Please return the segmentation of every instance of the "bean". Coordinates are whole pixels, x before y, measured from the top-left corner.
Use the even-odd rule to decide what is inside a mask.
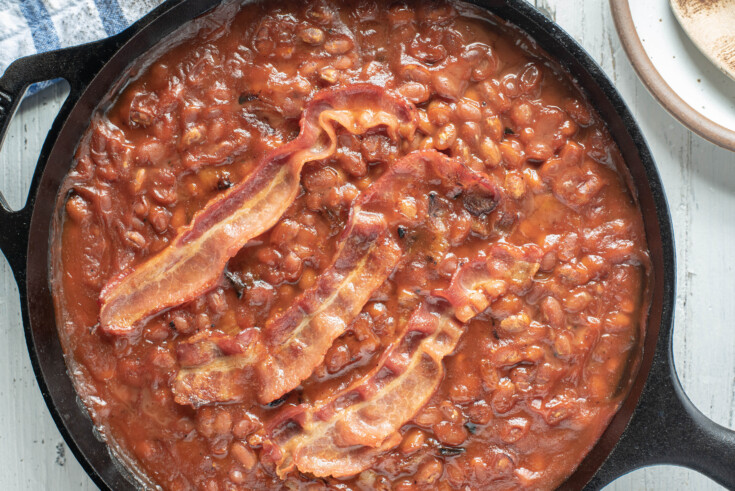
[[[257,457],[253,451],[247,446],[240,442],[235,442],[230,446],[230,451],[232,455],[242,466],[246,470],[250,470],[254,468],[257,463]]]
[[[187,148],[195,144],[202,142],[205,138],[204,133],[204,128],[200,126],[192,126],[183,134],[181,138],[182,148]]]
[[[502,160],[507,168],[512,169],[516,169],[520,168],[523,162],[523,151],[519,142],[514,139],[506,139],[501,142],[499,146],[500,152],[502,156]]]
[[[504,128],[501,119],[495,115],[486,117],[483,121],[483,126],[486,133],[489,138],[494,142],[498,142],[502,141]]]
[[[567,166],[581,166],[584,156],[584,148],[580,145],[574,142],[567,142],[560,151],[559,156],[562,162]]]
[[[466,210],[461,210],[452,222],[449,233],[448,239],[453,247],[457,247],[464,243],[471,233],[472,217]]]
[[[435,483],[441,476],[443,472],[443,464],[441,460],[435,457],[430,457],[427,461],[423,462],[416,471],[415,478],[416,482],[421,485],[430,485]]]
[[[583,290],[579,291],[573,292],[564,299],[564,309],[566,312],[573,313],[581,312],[583,310],[592,302],[592,297],[590,293]]]
[[[480,145],[480,154],[483,159],[484,163],[487,168],[492,169],[498,166],[502,158],[500,149],[496,143],[490,138],[486,137],[482,141]]]
[[[528,159],[534,162],[539,163],[543,162],[551,158],[554,154],[552,148],[548,144],[539,142],[534,142],[526,145],[525,149],[526,155]]]
[[[473,67],[471,75],[471,80],[475,82],[479,82],[487,79],[497,73],[499,62],[488,46],[487,48],[487,52],[480,55],[480,59],[476,61]]]
[[[523,417],[515,417],[507,420],[500,427],[500,438],[506,443],[515,443],[527,434],[530,425],[529,420]]]
[[[135,171],[135,174],[131,184],[131,193],[135,195],[139,194],[143,188],[146,182],[147,174],[147,168],[140,168]]]
[[[438,424],[443,418],[442,412],[438,407],[434,406],[427,406],[420,412],[414,417],[414,423],[418,425],[424,427],[429,427]]]
[[[152,365],[161,369],[162,371],[167,373],[173,370],[176,366],[176,361],[172,352],[168,349],[158,345],[151,353],[149,360]],[[164,338],[168,336],[168,332],[164,330],[165,335]],[[152,341],[155,340],[149,336],[146,338]],[[158,343],[163,339],[157,339]]]
[[[521,102],[521,103],[513,105],[510,112],[510,116],[512,121],[518,126],[527,126],[533,123],[534,118],[534,114],[533,107],[527,102]]]
[[[71,220],[78,224],[82,223],[83,220],[92,215],[92,211],[86,201],[80,195],[73,195],[66,201],[65,209],[67,214]]]
[[[317,273],[311,268],[305,268],[303,272],[299,281],[299,287],[303,290],[310,288],[315,284],[317,277]]]
[[[147,244],[146,238],[140,233],[134,230],[130,230],[125,232],[123,237],[125,241],[129,246],[135,248],[133,249],[141,250],[145,248]]]
[[[421,9],[420,13],[425,21],[431,24],[444,24],[456,17],[457,13],[453,6],[447,2],[442,4],[432,4]]]
[[[231,468],[228,474],[229,480],[236,484],[244,484],[248,481],[245,475],[241,470],[236,468]],[[215,487],[216,485],[216,481],[209,481],[215,483]],[[214,489],[217,489],[216,486]]]
[[[282,268],[285,275],[286,280],[290,282],[297,281],[300,277],[302,272],[303,266],[303,262],[301,258],[293,252],[289,252],[285,257],[283,261]]]
[[[305,28],[299,31],[299,38],[305,43],[316,46],[316,45],[320,45],[324,42],[325,36],[324,31],[319,28],[309,27],[311,28]]]
[[[511,108],[511,101],[500,89],[499,83],[495,80],[487,80],[480,83],[479,87],[487,102],[496,113],[503,113],[507,111]]]
[[[281,253],[276,249],[272,247],[262,247],[256,252],[256,256],[257,260],[271,267],[275,267],[279,264],[283,257]]]
[[[572,348],[570,336],[566,333],[561,332],[563,333],[559,333],[555,336],[553,344],[554,352],[556,356],[565,358],[572,354]]]
[[[448,123],[440,128],[438,132],[434,136],[434,146],[439,150],[445,150],[451,147],[455,142],[457,138],[457,131],[455,125],[451,123]]]
[[[322,4],[314,3],[315,4],[310,4],[305,13],[307,18],[319,24],[324,25],[328,24],[333,21],[335,14],[327,6]]]
[[[324,82],[328,84],[334,84],[338,82],[340,77],[340,72],[332,67],[325,67],[320,70],[320,79]]]
[[[614,312],[606,316],[604,323],[605,331],[607,332],[616,333],[625,332],[629,330],[632,325],[632,321],[631,317],[627,314],[620,312]]]
[[[327,41],[324,46],[326,51],[330,54],[335,55],[341,55],[346,53],[350,51],[353,47],[353,42],[349,38],[345,37],[341,37],[337,38],[333,38]]]
[[[257,417],[247,414],[235,424],[232,431],[234,437],[242,440],[254,432],[262,426]]]
[[[495,412],[501,414],[505,413],[511,410],[515,404],[516,400],[516,390],[515,385],[508,379],[502,379],[499,383],[491,398],[491,404]]]
[[[439,406],[440,411],[446,420],[454,423],[458,423],[463,421],[463,417],[461,411],[451,402],[447,401],[443,401]]]
[[[210,328],[212,324],[211,320],[208,314],[204,313],[199,313],[196,318],[196,326],[198,331],[204,330]]]
[[[388,11],[388,16],[389,22],[392,27],[396,27],[410,23],[414,20],[415,12],[413,8],[400,3],[396,3],[391,5]]]
[[[171,213],[167,209],[160,206],[154,206],[151,210],[148,215],[149,221],[156,232],[160,234],[164,233],[168,228],[171,218]]]
[[[133,153],[133,159],[136,164],[141,165],[155,165],[163,160],[167,152],[166,147],[155,138],[149,138],[135,146]]]
[[[450,421],[442,421],[432,427],[432,429],[436,437],[442,444],[452,446],[458,446],[465,442],[468,436],[468,432],[464,425],[459,423],[454,423]]]
[[[511,171],[506,174],[505,181],[505,188],[509,195],[514,199],[518,200],[524,197],[526,193],[526,186],[523,177],[519,172],[515,171]]]
[[[418,428],[411,428],[404,434],[403,439],[398,449],[405,455],[409,455],[414,453],[422,448],[426,441],[426,433]]]
[[[476,101],[468,98],[463,98],[457,103],[456,110],[456,115],[462,120],[476,123],[481,121],[482,117],[479,105]]]
[[[481,384],[481,380],[477,374],[469,370],[470,367],[467,367],[468,370],[464,372],[460,379],[455,382],[450,388],[449,392],[449,396],[452,402],[456,404],[466,404],[474,401],[480,396]]]
[[[440,126],[447,124],[449,121],[452,113],[452,109],[450,105],[442,101],[434,100],[428,105],[427,111],[428,119],[433,125]]]
[[[417,82],[421,84],[429,84],[431,81],[431,72],[426,68],[421,65],[413,63],[408,63],[401,68],[400,74],[402,79],[412,82]]]
[[[566,318],[559,301],[555,298],[551,296],[546,296],[540,304],[542,314],[547,322],[552,328],[561,329],[566,325]]]
[[[414,104],[419,104],[427,101],[431,94],[427,86],[417,82],[406,82],[398,88],[398,92]]]
[[[535,93],[539,89],[543,76],[543,74],[536,65],[531,63],[523,71],[520,76],[520,86],[522,91],[527,94]]]
[[[434,72],[432,79],[434,89],[437,94],[450,100],[457,100],[462,97],[467,85],[467,77],[462,73],[457,73],[457,70],[450,70],[446,69],[442,71]]]
[[[480,139],[481,132],[479,124],[474,122],[469,121],[462,124],[460,128],[460,134],[463,140],[472,146],[476,146]]]
[[[341,344],[331,347],[326,357],[326,365],[328,373],[333,374],[338,372],[348,365],[351,359],[351,354],[348,346]]]
[[[487,404],[485,400],[480,399],[470,406],[468,410],[468,416],[471,422],[475,424],[479,424],[484,425],[489,423],[493,417],[493,412],[491,407]]]
[[[589,126],[592,122],[592,116],[585,104],[576,99],[569,99],[563,103],[563,109],[569,114],[576,123],[583,127]]]
[[[289,219],[279,221],[270,233],[270,243],[279,246],[283,246],[292,241],[297,237],[301,227],[296,221]]]
[[[520,313],[522,314],[512,315],[507,317],[500,322],[499,326],[501,330],[508,334],[517,334],[526,330],[530,325],[531,320],[527,313]]]
[[[364,160],[369,163],[383,162],[387,162],[393,157],[397,150],[385,135],[371,134],[363,138],[361,145],[361,153]]]
[[[540,176],[538,171],[535,169],[526,167],[528,168],[523,169],[523,177],[526,185],[529,190],[534,194],[538,194],[547,193],[548,189],[546,185]]]

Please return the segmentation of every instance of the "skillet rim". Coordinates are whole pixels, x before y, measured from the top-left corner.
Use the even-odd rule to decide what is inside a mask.
[[[216,0],[172,0],[150,13],[114,39],[125,43],[101,65],[91,82],[81,89],[76,100],[69,99],[49,132],[29,194],[29,204],[32,208],[26,266],[26,271],[15,271],[19,286],[27,344],[37,381],[57,427],[77,459],[96,484],[104,489],[132,488],[131,484],[122,481],[121,469],[109,458],[107,446],[95,440],[92,446],[99,450],[91,459],[88,450],[83,450],[93,433],[86,409],[75,406],[88,430],[85,435],[79,436],[79,420],[72,421],[70,413],[62,414],[61,403],[68,405],[69,394],[58,394],[61,389],[49,386],[54,377],[65,378],[75,397],[63,355],[60,360],[64,368],[63,373],[49,374],[42,365],[50,362],[42,359],[49,347],[38,341],[34,327],[43,322],[40,311],[44,309],[40,296],[51,296],[47,278],[49,262],[47,251],[52,233],[50,226],[58,189],[71,164],[71,158],[63,159],[64,151],[75,148],[78,140],[60,146],[60,140],[75,126],[86,128],[87,123],[71,120],[80,113],[91,115],[97,107],[88,100],[95,91],[105,93],[116,83],[110,73],[125,73],[130,65],[171,31],[164,29],[150,35],[162,23],[176,28],[220,3]],[[625,165],[636,181],[635,189],[644,218],[644,224],[650,250],[654,244],[662,245],[658,264],[654,260],[653,271],[657,281],[654,286],[652,307],[648,317],[643,356],[633,387],[601,437],[562,488],[582,486],[592,478],[612,451],[638,404],[643,386],[648,378],[655,350],[648,345],[655,345],[661,329],[670,336],[673,323],[675,272],[672,225],[662,185],[652,157],[644,138],[622,98],[599,66],[570,35],[523,0],[493,1],[469,1],[507,20],[530,36],[575,79],[590,103],[594,106],[624,156]],[[650,193],[648,200],[655,224],[646,215],[641,197],[641,186]],[[640,168],[633,172],[629,153],[637,152]],[[31,247],[35,239],[45,237],[44,247]],[[53,335],[56,339],[58,358],[61,348],[53,321]],[[608,449],[602,454],[595,450],[602,446]],[[137,41],[149,46],[131,46]],[[588,79],[580,82],[579,72]],[[125,65],[126,69],[122,72],[116,67]],[[37,285],[39,276],[43,278],[42,285]],[[54,199],[40,200],[50,194]],[[105,468],[100,473],[100,459]],[[590,88],[600,92],[591,95]],[[77,439],[87,440],[81,446]],[[55,320],[51,303],[51,318]]]

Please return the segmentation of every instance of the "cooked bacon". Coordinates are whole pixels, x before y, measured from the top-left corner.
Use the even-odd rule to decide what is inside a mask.
[[[528,244],[520,247],[498,242],[489,248],[487,257],[473,261],[459,268],[447,289],[431,293],[449,301],[451,308],[436,306],[426,300],[416,309],[398,337],[385,351],[375,367],[367,374],[343,390],[325,400],[312,405],[302,405],[285,409],[269,426],[263,456],[275,463],[278,475],[282,478],[294,469],[320,477],[330,475],[337,478],[353,475],[369,467],[375,458],[400,443],[399,428],[416,415],[440,385],[443,375],[443,358],[454,350],[464,330],[464,325],[488,307],[492,301],[508,291],[521,294],[530,288],[535,274],[539,268],[542,252],[538,245]]]
[[[433,291],[434,295],[444,298],[454,306],[456,318],[462,322],[466,322],[489,307],[492,302],[509,291],[518,295],[524,294],[531,286],[533,277],[539,268],[542,255],[541,249],[534,244],[527,244],[520,247],[505,243],[496,243],[490,247],[486,258],[472,260],[458,269],[454,275],[448,289]]]
[[[168,247],[146,261],[110,280],[101,292],[100,328],[105,332],[114,335],[129,335],[141,321],[164,310],[192,300],[215,286],[221,277],[227,262],[252,238],[270,229],[278,220],[298,195],[301,169],[306,162],[327,158],[335,152],[337,125],[354,134],[362,134],[371,128],[385,127],[390,138],[411,138],[416,127],[416,108],[409,103],[390,95],[383,88],[366,84],[357,84],[348,87],[320,92],[308,103],[300,122],[300,133],[298,137],[266,155],[252,175],[225,193],[210,201],[174,239]]]
[[[240,401],[253,392],[253,385],[257,380],[253,367],[264,357],[264,351],[255,329],[248,329],[236,335],[227,334],[222,332],[202,331],[177,345],[177,358],[182,368],[178,371],[172,387],[176,403],[198,407],[213,400],[220,402],[235,402]]]
[[[370,247],[372,252],[356,254],[354,260],[349,254],[350,244],[345,247],[345,257],[334,265],[343,263],[345,269],[353,267],[358,256],[365,265],[365,272],[357,270],[349,272],[351,278],[349,282],[341,279],[342,272],[336,267],[320,277],[316,286],[302,295],[283,315],[267,326],[266,333],[270,356],[259,368],[263,389],[260,395],[261,403],[274,400],[298,386],[301,381],[309,377],[315,368],[321,364],[328,349],[336,338],[345,332],[350,321],[357,316],[374,291],[383,283],[398,262],[402,252],[397,243],[397,237],[392,237],[382,216],[395,213],[399,201],[408,196],[420,199],[428,195],[430,189],[439,187],[454,195],[464,192],[469,196],[475,196],[487,201],[498,199],[497,191],[487,177],[478,173],[438,152],[432,150],[412,153],[395,162],[385,173],[358,198],[353,207],[353,216],[369,217],[379,223],[385,238]],[[367,248],[370,241],[363,238],[368,234],[355,233],[355,240]],[[342,280],[342,289],[336,293],[332,286]],[[417,216],[411,224],[416,225],[423,217]],[[378,230],[378,223],[371,228]],[[379,271],[385,274],[379,275],[374,272]]]
[[[494,209],[500,198],[500,193],[497,187],[485,174],[473,170],[462,163],[434,150],[413,151],[396,162],[360,196],[361,208],[372,210],[376,209],[388,215],[394,216],[398,214],[397,206],[399,199],[408,196],[416,198],[417,202],[426,201],[432,190],[438,189],[451,198],[461,198],[465,207],[472,207],[479,203],[483,203],[483,214],[488,213]],[[415,223],[424,219],[429,207],[411,220]]]
[[[265,355],[253,359],[261,388],[257,397],[263,404],[275,400],[296,387],[322,363],[327,351],[337,337],[344,333],[353,319],[358,315],[371,296],[390,275],[403,255],[397,230],[389,230],[387,216],[394,215],[400,201],[406,197],[425,198],[431,189],[439,189],[452,196],[466,195],[487,201],[498,199],[497,191],[489,179],[440,153],[432,150],[412,153],[397,161],[354,202],[346,228],[339,240],[338,251],[332,264],[319,278],[315,285],[302,293],[285,313],[267,322],[264,332]],[[214,378],[202,373],[195,377],[197,370],[205,372],[211,368],[220,371],[229,366],[223,362],[209,362],[177,376],[174,386],[177,403],[197,405],[219,402],[232,402],[233,393],[244,399],[247,394],[233,390],[222,376]],[[187,380],[207,381],[211,379],[219,385],[206,388],[180,380],[185,376]],[[419,225],[428,216],[425,212],[406,223],[406,230]],[[230,366],[234,370],[252,372],[254,367],[236,364]],[[204,345],[201,350],[207,353],[213,352]]]
[[[447,313],[439,313],[423,302],[414,312],[404,326],[400,335],[384,352],[377,364],[371,371],[348,387],[329,398],[314,405],[303,405],[289,408],[271,422],[268,429],[269,437],[264,445],[264,455],[275,463],[278,475],[283,477],[293,469],[319,476],[343,477],[353,475],[370,466],[374,458],[401,442],[398,430],[420,410],[437,388],[444,375],[442,359],[454,350],[463,332],[462,327]]]
[[[352,215],[338,245],[338,251],[332,264],[320,277],[315,285],[304,292],[285,313],[266,325],[265,335],[266,341],[260,344],[239,342],[241,336],[204,334],[195,335],[177,354],[183,366],[189,359],[200,365],[179,370],[173,388],[177,403],[196,406],[218,402],[242,401],[253,394],[251,387],[235,388],[244,375],[248,380],[255,375],[260,382],[259,399],[265,403],[276,399],[295,387],[319,365],[333,340],[345,331],[351,319],[357,316],[374,291],[388,278],[401,256],[401,250],[387,232],[387,225],[381,216],[370,212],[359,212]]]
[[[309,377],[314,369],[321,364],[329,348],[335,339],[345,332],[349,324],[360,312],[372,295],[391,274],[401,257],[402,251],[387,229],[387,224],[381,214],[359,211],[354,216],[348,234],[332,266],[319,277],[315,285],[304,293],[281,315],[266,325],[265,336],[269,355],[258,367],[262,388],[258,398],[264,403],[274,400],[298,386],[303,380]]]

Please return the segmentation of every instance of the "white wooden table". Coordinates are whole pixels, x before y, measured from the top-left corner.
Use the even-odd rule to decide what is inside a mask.
[[[537,4],[574,36],[602,66],[621,92],[643,129],[662,174],[675,225],[678,262],[678,287],[675,336],[676,366],[688,395],[701,410],[719,424],[735,429],[735,287],[733,262],[735,258],[735,154],[718,148],[694,135],[669,116],[652,98],[638,80],[619,43],[606,0],[536,0]],[[25,346],[16,286],[6,262],[0,259],[0,359],[0,490],[63,490],[96,488],[66,446],[47,411],[34,377]],[[47,131],[65,94],[63,87],[57,85],[26,100],[16,117],[0,156],[0,188],[13,206],[18,207],[24,202],[37,156]],[[676,467],[661,466],[632,472],[607,488],[611,490],[712,490],[721,488],[697,473]]]

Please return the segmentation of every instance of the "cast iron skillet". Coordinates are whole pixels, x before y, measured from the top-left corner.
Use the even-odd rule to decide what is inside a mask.
[[[629,168],[641,207],[653,265],[654,287],[640,369],[629,395],[601,438],[562,489],[598,489],[631,470],[648,465],[666,463],[686,466],[701,472],[728,488],[735,489],[735,432],[713,423],[695,408],[684,393],[675,372],[672,356],[672,336],[675,290],[675,258],[671,219],[658,173],[642,134],[619,94],[597,64],[566,32],[522,0],[473,0],[479,5],[522,28],[575,77],[579,84],[606,123]],[[44,143],[25,207],[12,212],[0,194],[0,246],[12,267],[19,290],[28,349],[40,389],[57,426],[80,463],[97,485],[104,489],[134,489],[124,470],[111,458],[104,443],[100,442],[85,409],[80,405],[68,374],[57,334],[49,281],[49,235],[58,189],[71,164],[74,151],[96,106],[129,64],[180,25],[214,7],[220,0],[170,0],[117,36],[86,45],[23,58],[12,64],[0,80],[0,144],[19,101],[29,83],[61,77],[69,82],[71,90]]]

